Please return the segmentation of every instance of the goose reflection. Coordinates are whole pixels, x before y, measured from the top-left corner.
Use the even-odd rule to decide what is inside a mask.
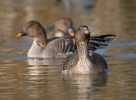
[[[31,98],[37,98],[41,97],[45,95],[49,95],[54,89],[54,88],[58,88],[61,87],[57,85],[59,85],[58,83],[60,82],[56,82],[59,80],[57,79],[61,79],[61,75],[57,73],[60,73],[61,69],[61,67],[60,66],[52,65],[32,65],[34,66],[29,66],[27,69],[28,72],[25,75],[26,85],[27,95]],[[54,84],[55,82],[55,86]],[[59,90],[61,90],[60,88]]]
[[[63,64],[64,60],[62,59],[39,59],[41,58],[37,59],[29,58],[28,61],[28,65],[30,65],[30,67],[28,67],[29,73],[28,71],[28,75],[30,75],[34,76],[34,78],[40,79],[42,74],[44,77],[47,73],[47,75],[51,74],[60,73],[61,71],[61,67],[59,67]]]
[[[38,66],[34,65],[36,66],[29,66],[27,69],[28,72],[25,74],[25,78],[26,86],[27,94],[29,97],[30,98],[39,98],[40,96],[40,95],[39,91],[43,91],[44,90],[39,87],[44,87],[45,85],[45,89],[47,85],[48,87],[48,81],[45,77],[46,73],[47,75],[47,70],[46,66]]]
[[[57,87],[61,87],[59,86],[58,85],[59,82],[55,82],[58,81],[59,77],[60,77],[61,80],[61,76],[60,74],[61,70],[61,66],[63,62],[63,60],[61,59],[36,59],[28,58],[28,65],[29,65],[26,70],[27,70],[27,73],[25,75],[26,85],[27,85],[26,87],[28,88],[26,88],[28,92],[27,91],[27,95],[31,98],[38,98],[42,96],[47,95],[52,92],[53,89]],[[57,85],[51,85],[55,83]]]
[[[51,58],[46,58],[44,59],[40,58],[34,59],[36,58],[28,58],[28,65],[33,65],[31,66],[35,65],[33,66],[42,65],[60,65],[64,63],[65,59],[57,59],[53,58],[55,59]]]
[[[93,92],[98,91],[99,91],[99,87],[103,86],[107,84],[107,75],[66,75],[68,76],[64,76],[64,83],[65,83],[67,87],[70,92],[70,93],[74,94],[75,97],[79,99],[77,100],[88,100],[93,99]]]

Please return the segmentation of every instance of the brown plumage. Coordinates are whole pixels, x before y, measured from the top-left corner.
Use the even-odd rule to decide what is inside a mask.
[[[67,36],[74,36],[76,32],[76,31],[73,27],[73,23],[71,19],[67,17],[62,17],[58,18],[55,22],[54,25],[50,25],[49,27],[45,28],[48,40],[50,38],[56,37]]]
[[[46,32],[43,27],[39,22],[35,21],[30,21],[26,23],[21,33],[17,33],[19,34],[15,37],[27,36],[26,35],[30,37],[33,37],[34,38],[33,43],[31,47],[28,52],[27,56],[30,57],[34,57],[34,58],[38,57],[43,58],[62,58],[67,56],[69,52],[71,52],[76,51],[76,47],[77,48],[75,43],[75,38],[73,37],[68,36],[62,37],[55,37],[48,39],[47,40]],[[92,38],[90,38],[89,43],[90,46],[89,47],[90,50],[96,50],[98,48],[105,46],[107,46],[109,42],[106,41],[107,39],[103,37],[98,40],[99,36],[97,36],[98,38],[96,40]],[[91,44],[95,44],[96,45],[91,45]]]
[[[75,54],[70,55],[67,57],[65,62],[63,66],[62,72],[65,74],[94,74],[107,73],[108,71],[108,67],[106,62],[102,56],[96,53],[93,53],[93,52],[89,54],[88,43],[89,45],[90,34],[89,30],[87,26],[83,25],[84,26],[80,26],[77,31],[75,38],[77,47],[77,52],[73,53]]]

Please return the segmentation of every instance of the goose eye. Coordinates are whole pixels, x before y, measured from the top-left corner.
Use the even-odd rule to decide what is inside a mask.
[[[22,32],[25,33],[26,33],[26,28],[23,28]]]

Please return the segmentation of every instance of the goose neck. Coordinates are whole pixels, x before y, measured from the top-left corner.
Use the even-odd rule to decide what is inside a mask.
[[[89,51],[87,47],[87,43],[83,42],[79,42],[77,47],[79,58],[80,59],[81,58],[85,58],[89,56]]]

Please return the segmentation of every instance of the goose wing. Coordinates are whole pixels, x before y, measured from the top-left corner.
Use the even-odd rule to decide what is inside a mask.
[[[95,69],[93,70],[97,70],[95,71],[102,73],[104,72],[105,74],[105,71],[108,71],[108,66],[105,60],[100,54],[94,53],[93,53],[91,57],[90,55],[90,62],[92,63],[93,67],[91,67]]]
[[[116,35],[109,34],[107,35],[93,36],[90,38],[89,42],[89,46],[88,46],[90,50],[92,50],[93,51],[98,49],[99,48],[105,47],[109,45],[110,42],[114,41],[117,37]]]
[[[76,51],[76,46],[75,39],[76,38],[72,37],[67,36],[69,37],[63,36],[65,37],[59,37],[61,38],[57,37],[56,37],[49,39],[48,40],[48,44],[50,47],[50,48],[54,49],[55,52],[60,53],[67,53]]]
[[[73,37],[67,36],[63,36],[65,37],[56,37],[48,39],[48,43],[50,43],[53,49],[58,53],[67,53],[76,51],[77,47],[76,46],[75,38]],[[89,50],[92,50],[93,51],[98,49],[104,47],[108,46],[109,43],[117,38],[117,36],[115,35],[102,35],[98,36],[94,36],[90,38],[88,46]]]
[[[76,66],[76,65],[78,61],[78,53],[76,51],[74,54],[70,55],[66,58],[65,63],[63,65],[62,71],[65,71],[74,66]]]

